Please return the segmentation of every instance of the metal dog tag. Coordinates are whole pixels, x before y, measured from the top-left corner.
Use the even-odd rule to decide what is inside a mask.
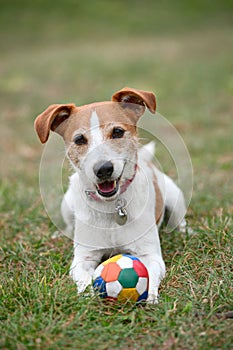
[[[115,218],[115,219],[118,225],[124,225],[127,221],[127,212],[125,208],[126,202],[122,200],[118,200],[116,206],[115,211],[116,209]]]

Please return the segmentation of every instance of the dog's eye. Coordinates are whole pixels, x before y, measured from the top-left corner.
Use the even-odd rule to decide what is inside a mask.
[[[114,139],[118,138],[122,138],[124,136],[125,130],[119,127],[115,127],[112,132],[112,138]]]
[[[87,140],[85,136],[81,134],[77,135],[73,138],[75,139],[73,140],[76,145],[83,145],[87,144]]]

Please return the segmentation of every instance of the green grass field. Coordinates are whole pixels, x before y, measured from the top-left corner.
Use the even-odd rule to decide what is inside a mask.
[[[216,1],[149,1],[73,1],[15,1],[0,1],[0,42],[1,46],[0,75],[1,126],[0,131],[1,172],[0,187],[0,268],[0,349],[201,349],[231,349],[233,343],[232,320],[233,302],[233,215],[232,186],[233,162],[232,113],[233,73],[233,4],[232,0]],[[160,304],[153,306],[115,305],[105,304],[94,298],[77,297],[75,286],[68,276],[72,255],[72,241],[65,237],[51,239],[55,228],[47,216],[41,201],[38,180],[40,159],[43,149],[33,130],[33,122],[36,116],[51,103],[74,102],[78,104],[109,99],[113,92],[126,85],[156,92],[158,111],[174,125],[183,137],[192,158],[194,177],[193,197],[187,215],[188,224],[196,233],[191,236],[161,232],[161,242],[167,273],[160,290]],[[166,165],[167,159],[158,146],[158,160]]]

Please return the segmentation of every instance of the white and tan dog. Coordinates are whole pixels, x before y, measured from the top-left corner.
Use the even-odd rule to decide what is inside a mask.
[[[74,230],[74,257],[70,271],[72,277],[77,284],[78,292],[82,292],[91,284],[94,271],[100,262],[109,257],[118,253],[127,253],[137,256],[147,267],[149,274],[149,295],[148,302],[157,303],[159,283],[165,274],[165,265],[162,257],[158,229],[164,217],[165,209],[172,213],[170,220],[171,225],[184,231],[186,223],[183,218],[186,211],[185,204],[182,192],[169,177],[163,174],[150,162],[153,157],[153,147],[151,143],[138,150],[137,123],[147,107],[154,114],[156,107],[156,100],[153,93],[130,88],[125,88],[112,95],[112,101],[94,103],[79,107],[72,104],[51,105],[41,114],[36,118],[35,127],[42,144],[47,141],[51,130],[56,132],[62,136],[65,142],[67,155],[75,171],[71,177],[68,190],[64,197],[61,208],[64,220],[67,225],[67,232]]]

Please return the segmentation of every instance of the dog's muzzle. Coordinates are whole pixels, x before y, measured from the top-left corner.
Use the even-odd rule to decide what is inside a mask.
[[[104,197],[108,197],[108,198],[116,194],[119,188],[119,179],[114,180],[111,178],[113,173],[114,169],[113,163],[110,161],[107,161],[103,162],[99,162],[95,165],[93,169],[95,174],[98,179],[98,181],[96,185],[98,193],[102,196]]]

